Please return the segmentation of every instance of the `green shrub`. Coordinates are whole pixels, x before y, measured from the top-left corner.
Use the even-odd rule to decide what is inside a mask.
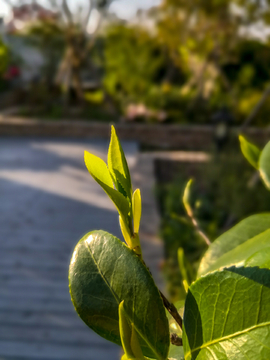
[[[270,358],[270,342],[269,338],[270,322],[270,213],[250,216],[222,235],[210,245],[200,263],[196,280],[182,249],[178,250],[179,266],[186,294],[183,319],[178,310],[184,304],[172,305],[157,288],[149,271],[143,260],[140,243],[139,232],[141,213],[141,197],[138,189],[133,192],[128,166],[121,146],[113,128],[108,154],[108,166],[103,160],[85,151],[85,162],[89,172],[111,199],[118,210],[120,225],[126,245],[112,235],[100,230],[88,233],[78,243],[72,256],[69,271],[69,278],[71,298],[77,313],[88,326],[106,339],[123,346],[124,354],[121,360],[170,359],[200,360],[204,359],[235,360],[248,358],[252,360],[266,360]],[[266,186],[270,190],[270,141],[261,152],[241,137],[242,152],[248,160],[259,172]],[[189,203],[190,181],[184,193],[185,208],[199,234],[200,230],[193,215],[192,205]],[[203,238],[208,246],[209,241]]]

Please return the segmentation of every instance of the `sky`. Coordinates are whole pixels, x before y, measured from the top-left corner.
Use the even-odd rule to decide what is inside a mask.
[[[152,6],[156,5],[160,3],[160,0],[116,0],[111,6],[110,10],[115,13],[121,18],[128,19],[133,17],[136,13],[138,9],[146,9]],[[4,16],[8,15],[9,10],[9,6],[6,4],[5,0],[0,0],[0,16]],[[69,1],[71,7],[77,6],[79,4],[77,3],[82,3],[85,1],[81,0],[68,0],[68,3]],[[40,3],[45,4],[46,4],[46,0],[40,0]],[[16,3],[16,0],[13,0],[14,3]]]

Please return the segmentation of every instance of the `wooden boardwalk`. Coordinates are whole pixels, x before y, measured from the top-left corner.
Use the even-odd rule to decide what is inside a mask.
[[[70,300],[67,277],[69,262],[74,246],[84,233],[94,229],[104,229],[119,237],[118,215],[110,201],[99,187],[91,178],[83,163],[83,150],[86,149],[102,157],[106,156],[108,141],[86,141],[1,138],[0,143],[0,360],[119,360],[121,348],[106,341],[87,328],[76,314]],[[136,143],[125,143],[124,147],[136,185],[142,187],[143,201],[142,244],[145,259],[159,285],[162,285],[157,270],[162,257],[162,248],[156,236],[158,221],[158,217],[155,209],[152,189],[153,185],[153,174],[150,160],[138,154]]]

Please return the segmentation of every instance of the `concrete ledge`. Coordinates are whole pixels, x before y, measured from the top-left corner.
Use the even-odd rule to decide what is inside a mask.
[[[169,147],[186,150],[208,150],[213,147],[214,131],[214,126],[187,126],[162,124],[115,123],[119,137],[124,140],[136,140],[142,144],[146,144],[150,146]],[[110,125],[107,123],[78,121],[46,121],[5,116],[0,118],[0,136],[16,136],[51,137],[76,138],[104,138],[108,139],[110,134]],[[254,141],[263,144],[270,138],[270,129],[250,128],[244,132]],[[231,128],[231,134],[235,136],[239,133],[239,128]]]

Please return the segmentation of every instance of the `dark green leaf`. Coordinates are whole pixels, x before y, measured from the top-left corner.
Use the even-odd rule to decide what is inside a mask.
[[[169,328],[162,300],[150,273],[140,260],[137,255],[119,240],[113,236],[103,231],[93,231],[82,238],[75,248],[71,261],[69,273],[71,297],[76,310],[84,322],[101,336],[120,345],[118,306],[124,299],[124,308],[129,321],[133,323],[144,355],[148,357],[163,360],[167,358],[169,347]]]
[[[266,247],[268,248],[264,248],[264,249],[257,252],[248,258],[245,262],[245,266],[257,266],[261,268],[266,268],[270,269],[270,247]]]
[[[241,150],[244,156],[252,166],[256,169],[260,168],[259,167],[259,160],[261,152],[260,149],[253,144],[247,141],[244,137],[240,135],[239,137]]]
[[[233,267],[222,271],[211,273],[199,279],[190,286],[186,301],[184,319],[184,348],[186,360],[270,360],[270,270],[256,267],[247,267],[237,268]]]
[[[268,142],[262,151],[261,154],[259,161],[259,169],[261,177],[265,184],[268,189],[270,189],[270,142]]]
[[[212,265],[216,262],[219,257],[233,249],[239,245],[261,233],[270,228],[270,213],[266,213],[264,214],[254,215],[247,218],[239,223],[231,229],[223,234],[211,244],[209,248],[206,252],[202,260],[199,268],[198,275],[200,276],[207,273]]]
[[[111,132],[111,139],[109,148],[108,153],[108,167],[113,179],[115,185],[117,189],[129,198],[131,204],[132,192],[132,188],[130,175],[129,170],[125,156],[122,147],[115,131],[114,127],[112,125]]]

